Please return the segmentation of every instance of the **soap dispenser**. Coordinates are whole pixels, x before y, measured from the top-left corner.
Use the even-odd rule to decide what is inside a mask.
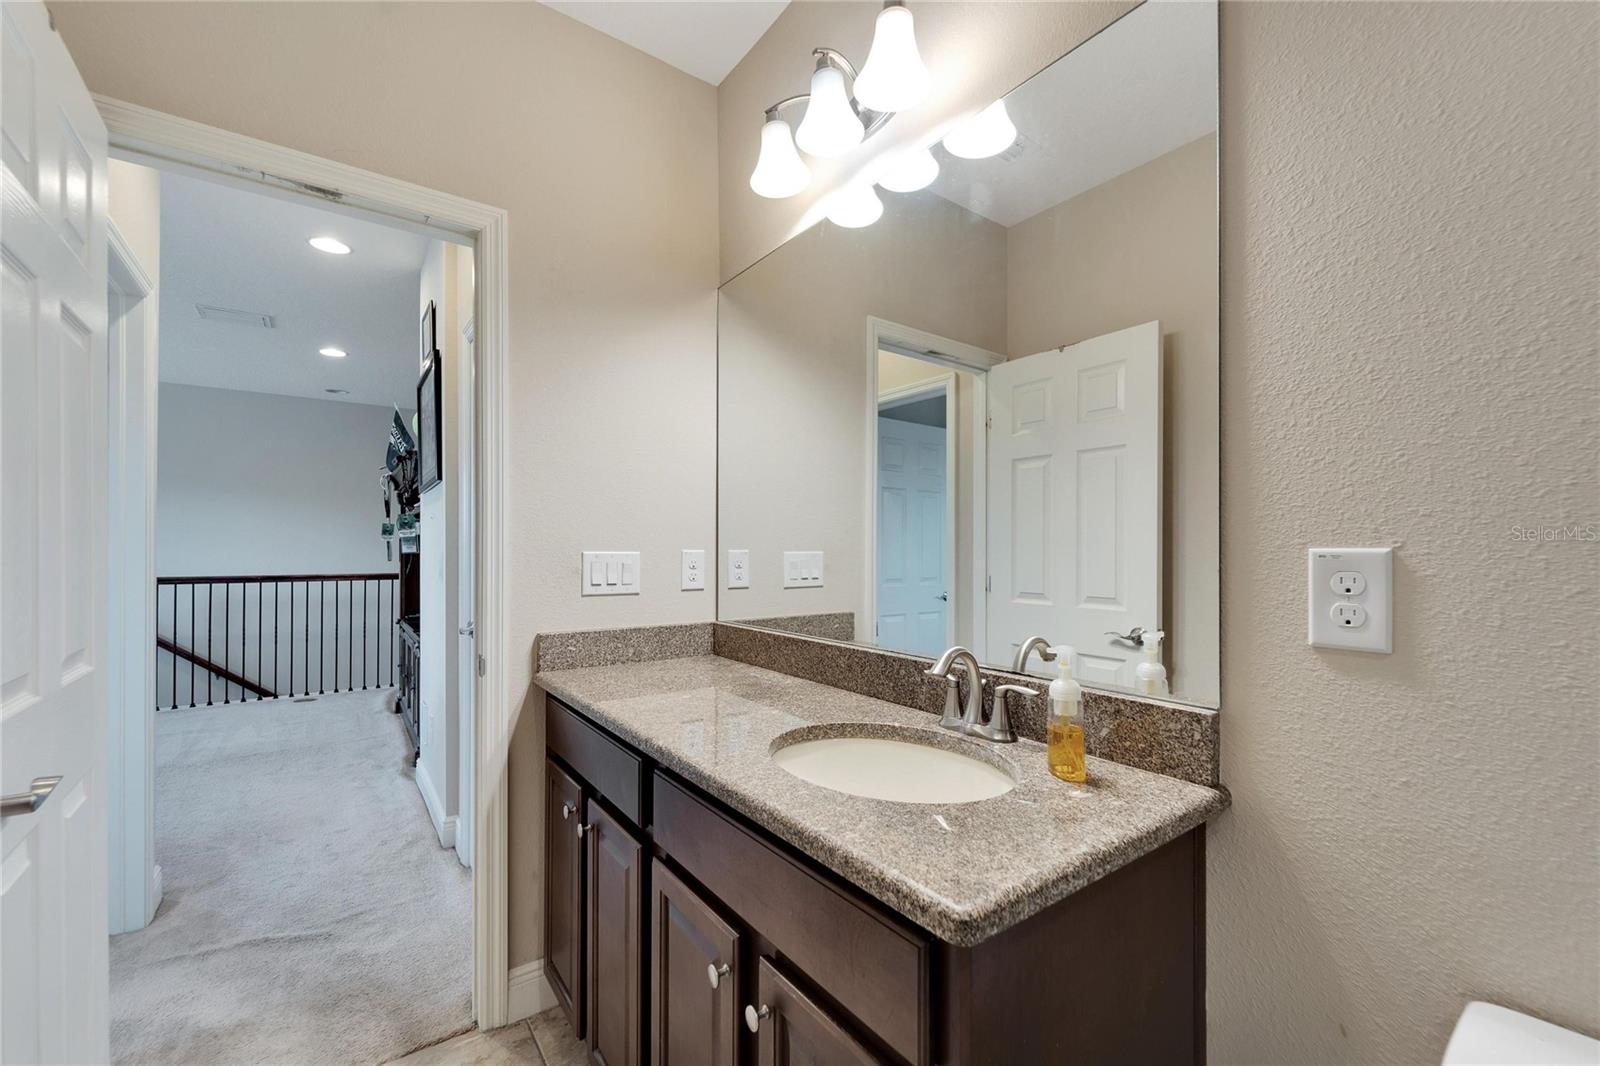
[[[1085,744],[1081,718],[1082,689],[1072,676],[1073,649],[1069,646],[1057,646],[1050,649],[1055,655],[1060,675],[1048,686],[1049,712],[1047,726],[1048,768],[1054,776],[1065,781],[1079,783],[1086,782]]]
[[[1168,692],[1167,671],[1160,659],[1160,646],[1165,632],[1158,630],[1143,632],[1141,641],[1144,652],[1144,659],[1136,668],[1136,690],[1145,696],[1166,696]]]

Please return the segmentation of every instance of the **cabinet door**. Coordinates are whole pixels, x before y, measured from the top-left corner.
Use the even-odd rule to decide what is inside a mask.
[[[746,1021],[758,1034],[758,1066],[846,1066],[850,1064],[874,1064],[881,1061],[851,1036],[819,1005],[783,976],[764,956],[759,963],[757,1005],[746,1010]]]
[[[651,1061],[654,1066],[734,1066],[738,1036],[738,934],[693,891],[658,860],[652,866],[651,921],[651,971],[652,1006]]]
[[[591,798],[586,801],[587,875],[587,1040],[591,1061],[598,1066],[641,1066],[642,933],[644,850],[640,842]]]
[[[583,848],[578,830],[583,814],[581,787],[553,761],[547,760],[546,830],[546,881],[545,942],[547,946],[547,972],[551,986],[578,1036],[584,1035],[583,972]]]

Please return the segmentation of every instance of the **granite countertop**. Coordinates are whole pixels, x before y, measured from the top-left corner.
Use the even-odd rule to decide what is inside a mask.
[[[700,656],[538,673],[533,681],[659,763],[706,791],[899,913],[954,945],[977,944],[1194,828],[1228,806],[1224,792],[1091,757],[1088,785],[1067,784],[1049,775],[1044,745],[1028,740],[1003,745],[954,735],[925,712],[714,656]],[[1002,759],[1019,781],[1011,793],[973,803],[915,804],[856,797],[805,782],[776,765],[768,755],[774,738],[798,728],[831,722],[920,727],[937,746],[972,745]]]

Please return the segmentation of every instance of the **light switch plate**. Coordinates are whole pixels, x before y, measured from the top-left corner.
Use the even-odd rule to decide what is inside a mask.
[[[681,590],[704,590],[707,586],[705,571],[706,567],[706,552],[702,549],[683,549],[681,555]]]
[[[594,552],[584,551],[582,555],[580,575],[581,596],[636,595],[640,590],[640,552]]]
[[[820,587],[824,584],[823,576],[824,553],[820,551],[785,551],[784,555],[783,570],[783,588]]]
[[[1393,550],[1389,548],[1312,548],[1308,550],[1308,642],[1316,647],[1338,648],[1388,654],[1392,652],[1392,580]]]
[[[728,554],[727,587],[731,589],[736,588],[750,588],[750,576],[749,551],[745,549],[729,549]]]

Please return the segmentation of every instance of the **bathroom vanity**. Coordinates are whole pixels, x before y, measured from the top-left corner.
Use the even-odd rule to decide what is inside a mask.
[[[705,656],[541,672],[535,681],[546,690],[546,975],[595,1063],[811,1063],[1192,1062],[1204,1058],[1204,821],[1227,805],[1219,790],[1092,758],[1090,784],[1073,786],[1048,776],[1042,744],[995,745],[946,733],[924,712],[718,657]],[[1001,796],[969,803],[906,803],[856,796],[800,780],[771,756],[793,739],[865,734],[960,749],[1000,767],[1016,783]]]

